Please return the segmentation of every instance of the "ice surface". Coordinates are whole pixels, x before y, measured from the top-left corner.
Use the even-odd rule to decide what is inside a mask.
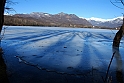
[[[40,69],[48,71],[54,71],[58,73],[75,74],[75,75],[83,73],[84,70],[90,70],[93,68],[103,72],[106,72],[108,65],[113,54],[112,46],[112,42],[114,37],[117,30],[96,29],[88,29],[80,28],[74,29],[76,28],[72,28],[44,27],[29,27],[15,26],[11,26],[6,29],[5,33],[4,38],[2,41],[2,47],[6,56],[12,56],[16,58],[22,63],[35,66]],[[118,58],[114,58],[114,59],[111,66],[111,71],[116,71],[117,68],[120,60],[121,66],[120,64],[119,69],[123,69],[124,65],[122,65],[124,61],[124,55],[123,57],[124,49],[124,40],[123,38],[120,45],[120,49],[119,54],[115,55],[120,57]]]

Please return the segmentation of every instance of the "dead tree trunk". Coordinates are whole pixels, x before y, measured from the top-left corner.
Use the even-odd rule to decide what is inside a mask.
[[[6,1],[7,0],[0,0],[0,34],[3,26],[4,18],[4,8]]]
[[[124,14],[123,16],[123,23],[121,27],[120,28],[120,29],[116,34],[113,41],[113,46],[115,47],[119,47],[122,36],[123,38],[124,32]]]

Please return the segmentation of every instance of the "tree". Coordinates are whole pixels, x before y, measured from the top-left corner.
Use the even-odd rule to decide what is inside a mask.
[[[113,41],[113,47],[119,47],[122,36],[123,38],[124,32],[124,13],[123,15],[123,21],[122,25],[119,30],[116,34]],[[115,6],[121,9],[124,9],[123,6],[124,8],[124,1],[122,0],[116,0],[113,2],[110,0],[111,3]],[[122,5],[122,7],[120,7],[114,4],[117,3],[121,3]]]
[[[3,26],[4,18],[4,9],[6,1],[7,0],[0,0],[0,34]]]
[[[123,38],[124,32],[124,15],[123,17],[123,23],[119,30],[116,34],[113,41],[113,46],[115,47],[119,47],[122,36]]]

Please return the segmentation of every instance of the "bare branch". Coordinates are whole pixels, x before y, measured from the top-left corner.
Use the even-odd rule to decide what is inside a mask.
[[[10,5],[14,5],[18,3],[19,2],[14,2],[10,0],[7,0],[6,3],[6,5],[4,9],[5,9],[5,12],[9,13],[11,11],[12,12],[13,10],[16,14],[17,13],[14,9],[10,7]]]
[[[124,9],[124,8],[122,8],[114,4],[115,3],[122,3],[123,7],[124,5],[124,4],[123,0],[117,0],[119,1],[115,0],[117,2],[112,2],[112,0],[109,1],[115,6],[121,9]]]
[[[124,6],[124,4],[123,0],[120,0],[123,6]]]
[[[106,81],[111,79],[108,79],[109,76],[108,75],[110,68],[112,62],[115,54],[117,52],[114,52],[111,58],[107,71],[106,76],[104,82],[106,83],[110,83],[108,82]]]
[[[13,5],[18,4],[18,2],[14,2],[9,0],[7,0],[6,3],[11,5],[13,4],[15,4]]]

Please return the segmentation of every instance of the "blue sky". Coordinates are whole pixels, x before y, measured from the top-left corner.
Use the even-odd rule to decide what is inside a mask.
[[[24,13],[39,12],[43,12],[52,14],[56,14],[62,12],[70,14],[76,14],[77,16],[86,18],[95,17],[99,18],[108,19],[114,18],[120,16],[122,16],[122,13],[124,13],[124,9],[120,9],[111,4],[110,0],[12,0],[10,1],[17,2],[17,4],[16,4],[7,5],[11,7],[18,13]],[[118,6],[119,4],[122,8],[121,4],[117,3]],[[16,13],[14,12],[9,12],[12,13]]]

